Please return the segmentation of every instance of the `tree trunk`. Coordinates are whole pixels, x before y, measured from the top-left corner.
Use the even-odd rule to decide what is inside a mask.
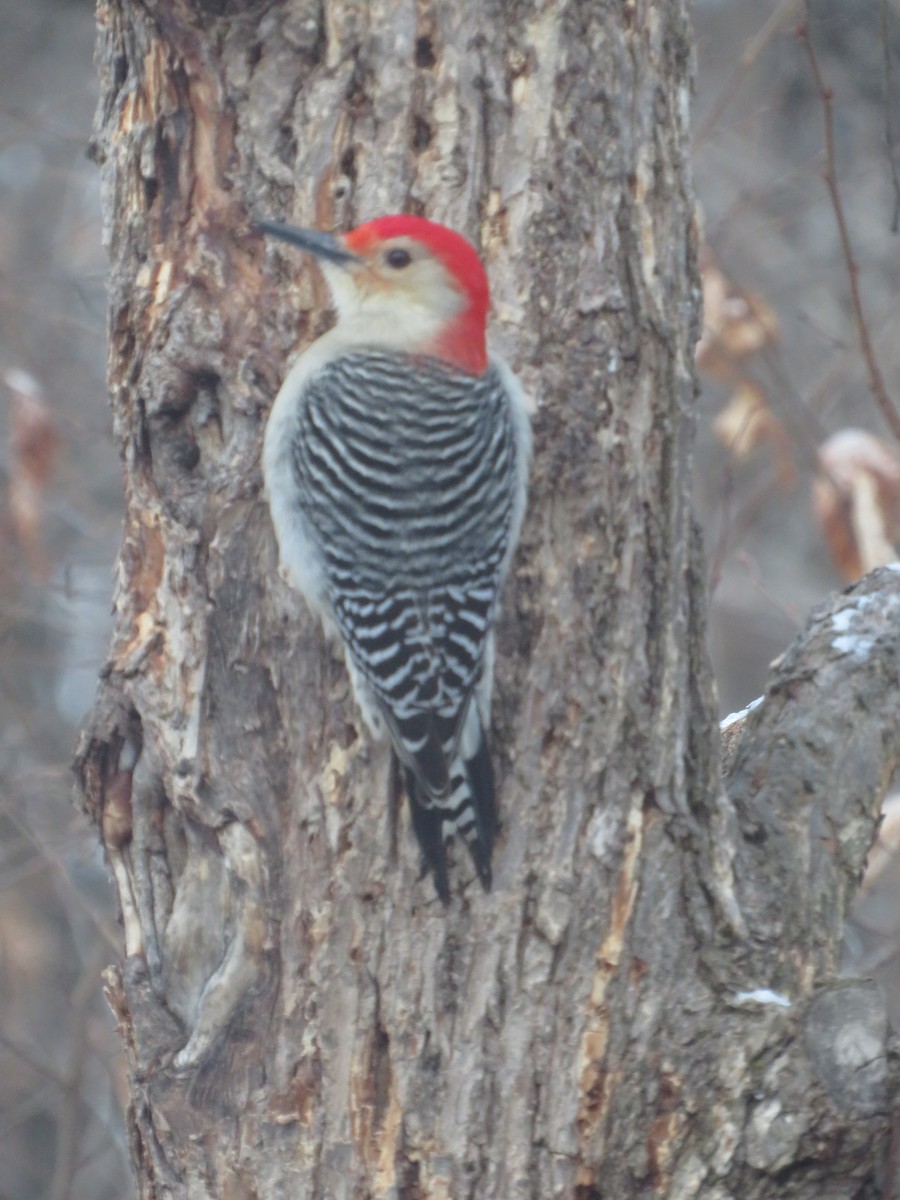
[[[132,1150],[142,1196],[454,1199],[875,1197],[882,1194],[890,1089],[883,1008],[869,984],[832,980],[843,917],[897,753],[899,574],[859,585],[850,617],[821,614],[778,670],[766,703],[748,722],[734,764],[734,806],[722,793],[704,632],[703,573],[689,502],[698,294],[687,138],[692,40],[682,0],[504,5],[464,0],[249,4],[119,0],[99,6],[102,95],[95,151],[102,166],[111,261],[109,375],[128,501],[111,656],[77,763],[87,805],[100,825],[121,900],[126,959],[106,977],[130,1062]],[[403,820],[393,851],[385,750],[361,733],[343,666],[280,576],[259,474],[261,430],[290,353],[323,330],[325,291],[313,268],[289,249],[266,246],[248,222],[260,214],[327,229],[402,210],[424,212],[469,234],[482,248],[493,284],[496,339],[539,402],[529,516],[501,617],[493,740],[503,824],[492,893],[484,896],[464,855],[455,854],[451,908],[438,904]],[[855,648],[833,649],[855,620]]]

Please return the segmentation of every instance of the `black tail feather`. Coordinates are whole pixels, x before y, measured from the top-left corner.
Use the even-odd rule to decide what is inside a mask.
[[[436,803],[417,774],[408,765],[396,763],[402,772],[409,801],[412,824],[424,858],[425,870],[433,873],[437,892],[443,903],[448,905],[450,896],[446,842],[455,830],[466,842],[485,892],[490,890],[492,880],[491,861],[498,825],[492,764],[486,741],[482,732],[475,754],[465,762],[458,760],[451,772],[450,790],[443,804]],[[396,779],[395,768],[392,763],[392,780]]]
[[[450,896],[446,849],[443,833],[443,818],[440,809],[429,805],[418,795],[421,785],[411,770],[404,765],[403,770],[413,828],[424,858],[426,872],[429,868],[434,874],[435,886],[439,897],[445,906],[449,904]]]
[[[491,864],[493,848],[498,830],[498,821],[495,797],[495,787],[492,763],[486,740],[482,733],[476,754],[465,763],[475,822],[474,836],[466,839],[484,889],[489,891],[492,881]]]

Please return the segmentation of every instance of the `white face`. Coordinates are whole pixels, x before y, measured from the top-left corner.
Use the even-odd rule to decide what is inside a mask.
[[[359,263],[339,265],[322,260],[320,264],[330,288],[339,317],[339,328],[345,332],[347,340],[357,344],[372,339],[401,349],[418,350],[434,340],[441,328],[464,308],[466,300],[444,265],[419,243],[409,237],[397,237],[377,244]]]

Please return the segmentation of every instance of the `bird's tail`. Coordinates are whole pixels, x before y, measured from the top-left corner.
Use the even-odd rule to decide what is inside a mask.
[[[400,763],[409,800],[413,828],[422,851],[426,870],[433,871],[437,893],[446,905],[450,897],[446,845],[453,836],[459,836],[466,842],[485,891],[491,887],[491,858],[498,825],[492,764],[476,704],[471,703],[456,755],[449,768],[449,786],[439,798],[431,792],[415,767]]]

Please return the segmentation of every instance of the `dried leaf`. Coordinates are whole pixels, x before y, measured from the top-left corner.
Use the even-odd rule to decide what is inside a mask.
[[[771,409],[761,388],[752,381],[742,380],[725,407],[713,421],[714,432],[735,459],[742,460],[758,447],[766,446],[772,451],[778,470],[779,485],[787,491],[795,486],[796,476],[789,438],[783,426]]]
[[[703,332],[697,348],[697,362],[700,369],[712,377],[724,381],[731,381],[740,376],[740,365],[745,359],[778,342],[779,328],[775,312],[759,294],[739,287],[730,281],[716,263],[708,247],[704,247],[701,256],[701,274],[704,310]]]
[[[882,883],[881,875],[895,865],[900,857],[900,793],[894,792],[887,796],[882,807],[882,821],[877,833],[876,839],[868,855],[865,874],[860,884],[859,897],[863,898],[875,887]]]
[[[8,504],[15,536],[24,550],[30,572],[38,579],[45,579],[49,568],[43,541],[44,502],[46,490],[55,468],[58,449],[58,438],[54,421],[37,380],[25,371],[14,369],[6,372],[5,381],[11,396],[10,412]]]
[[[891,445],[862,429],[845,429],[834,435],[819,447],[820,474],[813,483],[813,510],[835,563],[846,580],[852,581],[876,567],[897,560],[900,541],[900,456]]]

